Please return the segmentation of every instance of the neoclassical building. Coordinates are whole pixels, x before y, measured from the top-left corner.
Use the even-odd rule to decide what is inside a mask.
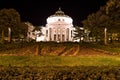
[[[61,42],[65,42],[69,41],[72,42],[76,41],[75,37],[74,39],[74,35],[75,31],[74,33],[75,27],[73,25],[73,19],[69,16],[64,13],[61,9],[60,7],[53,15],[49,16],[46,20],[46,25],[44,26],[38,26],[41,28],[41,32],[37,30],[34,29],[36,28],[31,25],[32,24],[26,23],[30,28],[28,31],[28,38],[35,40],[37,41],[35,42],[44,41],[50,41]],[[77,39],[78,42],[80,40],[78,39]],[[41,34],[42,32],[42,36]]]
[[[73,33],[74,27],[73,26],[73,22],[72,18],[64,13],[61,9],[60,7],[58,10],[59,11],[54,12],[56,13],[48,17],[46,21],[47,21],[47,23],[45,27],[42,27],[42,32],[44,37],[44,41],[55,41],[60,42],[73,41]],[[38,40],[39,42],[39,37]]]

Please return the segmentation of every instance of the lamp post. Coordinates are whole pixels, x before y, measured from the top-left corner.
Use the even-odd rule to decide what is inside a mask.
[[[11,40],[11,29],[12,28],[8,27],[8,42],[12,41]]]
[[[105,26],[104,31],[104,44],[107,45],[107,28]]]

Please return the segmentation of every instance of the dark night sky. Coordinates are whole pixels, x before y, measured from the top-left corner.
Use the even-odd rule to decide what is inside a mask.
[[[108,0],[0,0],[0,9],[7,8],[13,8],[17,10],[20,14],[21,16],[21,20],[24,21],[28,21],[32,23],[34,25],[45,25],[46,23],[46,18],[50,16],[51,15],[52,15],[57,11],[60,6],[63,12],[64,11],[65,14],[73,18],[73,24],[76,25],[81,26],[81,21],[87,18],[88,15],[99,10],[100,6],[101,6],[105,5]]]

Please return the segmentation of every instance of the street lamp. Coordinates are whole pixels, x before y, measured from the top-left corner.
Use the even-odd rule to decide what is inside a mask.
[[[11,40],[11,29],[12,28],[8,27],[8,42],[12,41]]]
[[[107,28],[105,26],[104,31],[104,42],[106,46],[107,43]]]

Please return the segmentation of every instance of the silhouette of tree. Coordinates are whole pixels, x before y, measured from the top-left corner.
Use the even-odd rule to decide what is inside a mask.
[[[2,37],[3,35],[2,40],[4,40],[4,36],[8,36],[8,28],[12,29],[11,30],[11,34],[13,35],[17,35],[13,33],[17,33],[17,28],[20,23],[20,16],[18,12],[14,9],[3,9],[1,10],[0,11],[0,32],[2,32]]]

